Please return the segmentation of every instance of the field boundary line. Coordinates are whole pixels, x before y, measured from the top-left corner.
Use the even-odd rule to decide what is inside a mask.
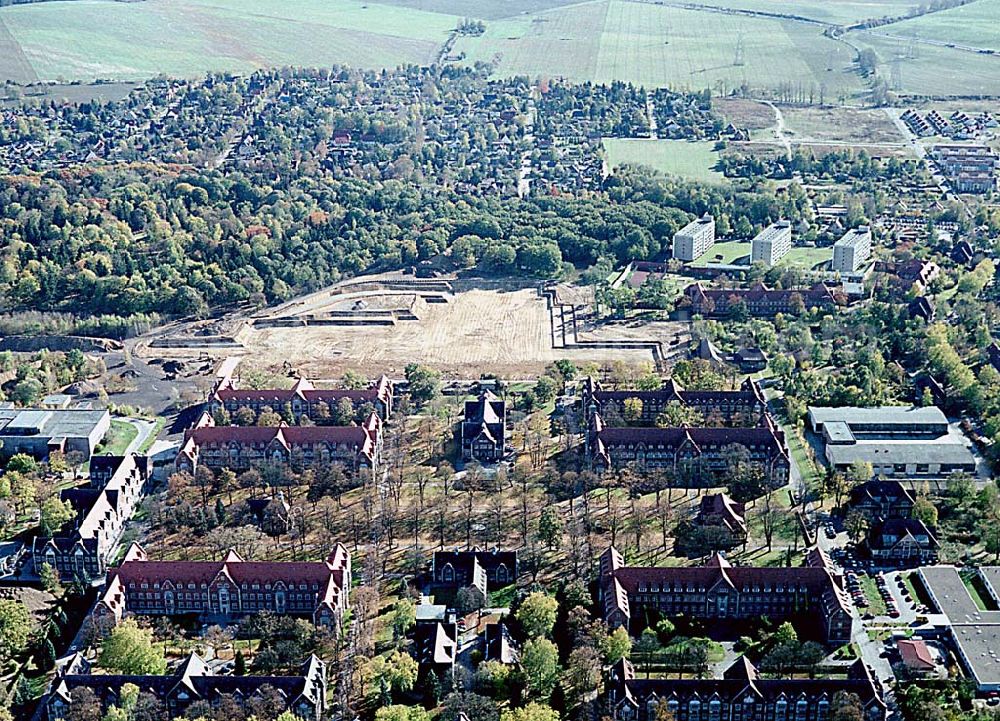
[[[6,23],[2,15],[0,15],[0,46],[9,45],[13,51],[15,67],[22,66],[25,72],[23,78],[18,78],[10,77],[9,79],[13,80],[19,84],[26,85],[40,82],[40,77],[24,51],[22,46]]]

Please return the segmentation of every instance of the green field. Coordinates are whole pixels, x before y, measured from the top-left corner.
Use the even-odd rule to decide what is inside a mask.
[[[915,57],[906,57],[906,42],[863,33],[850,33],[849,38],[860,46],[873,49],[879,59],[879,74],[886,79],[892,78],[892,66],[899,55],[899,70],[902,92],[917,95],[950,96],[1000,95],[1000,55],[986,55],[952,48],[922,44],[915,46]]]
[[[572,80],[604,82],[626,80],[645,85],[697,90],[708,87],[723,94],[744,84],[770,90],[782,83],[796,83],[808,87],[825,86],[828,98],[860,90],[860,80],[850,71],[854,53],[845,45],[824,37],[819,26],[770,18],[760,18],[699,11],[624,0],[599,0],[547,11],[526,14],[488,24],[484,37],[459,37],[453,52],[467,62],[495,62],[500,75],[524,74],[534,76],[564,77]],[[735,65],[738,44],[743,43],[743,65]]]
[[[0,10],[0,19],[41,80],[143,79],[159,73],[189,76],[212,70],[248,71],[265,66],[349,64],[366,67],[392,67],[405,63],[431,63],[459,17],[405,8],[362,3],[357,0],[298,0],[294,4],[268,0],[149,0],[139,3],[123,3],[104,0],[74,0],[7,7]],[[0,79],[24,72],[17,63],[0,60]]]
[[[783,266],[796,266],[805,269],[815,269],[817,265],[831,261],[833,256],[833,251],[832,246],[823,248],[797,247],[793,247],[786,256],[779,261],[778,265]]]
[[[666,173],[694,180],[709,182],[725,182],[723,174],[713,169],[718,159],[718,155],[714,149],[714,141],[693,142],[678,140],[632,139],[619,139],[605,138],[603,142],[609,165],[613,168],[626,164],[647,165]]]
[[[906,0],[796,0],[792,3],[788,0],[717,0],[709,4],[737,9],[794,15],[836,24],[844,24],[877,17],[906,15],[915,4]]]
[[[1000,0],[984,0],[874,30],[904,37],[896,39],[859,31],[849,33],[850,44],[825,37],[822,25],[774,17],[753,16],[627,0],[301,0],[146,0],[142,2],[76,0],[11,6],[0,9],[0,81],[142,80],[160,73],[193,77],[208,71],[248,72],[268,65],[326,66],[338,63],[371,68],[433,63],[462,17],[479,17],[487,22],[483,37],[459,36],[448,56],[462,63],[493,62],[498,76],[561,77],[577,81],[630,81],[645,85],[728,93],[743,85],[768,93],[783,85],[823,94],[828,101],[852,98],[866,89],[853,67],[855,45],[874,48],[880,60],[880,76],[889,78],[898,54],[903,92],[938,95],[1000,94],[1000,57],[920,43],[912,57],[903,52],[906,36],[1000,50]],[[843,23],[908,12],[913,3],[901,0],[718,0],[710,5],[759,12],[793,14],[823,22]]]
[[[727,241],[725,242],[718,242],[704,255],[690,264],[695,267],[704,267],[708,265],[714,265],[749,264],[749,259],[751,252],[751,244],[746,241]]]
[[[887,28],[892,34],[928,40],[940,41],[981,48],[1000,50],[1000,26],[997,22],[1000,17],[1000,0],[977,0],[970,4],[896,23]]]
[[[746,241],[727,241],[717,243],[703,256],[690,264],[695,267],[705,267],[709,265],[749,264],[749,259],[751,252],[751,244]],[[832,247],[818,248],[793,246],[787,255],[779,261],[778,266],[796,267],[806,270],[811,270],[822,264],[832,260],[833,251]]]

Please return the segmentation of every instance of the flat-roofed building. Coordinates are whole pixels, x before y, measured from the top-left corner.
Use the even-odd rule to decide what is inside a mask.
[[[846,433],[849,441],[857,439],[877,439],[927,437],[937,437],[948,432],[948,421],[942,411],[935,407],[882,406],[873,408],[850,407],[809,407],[808,420],[813,431],[826,437]]]
[[[6,458],[21,452],[43,460],[53,451],[59,451],[64,453],[77,452],[87,461],[110,427],[110,413],[106,410],[71,408],[2,408],[0,412],[0,453]]]
[[[906,407],[885,406],[872,408],[843,407],[839,408],[809,407],[808,418],[811,429],[822,437],[825,443],[825,459],[834,470],[845,471],[858,462],[871,463],[875,475],[890,478],[941,478],[957,471],[976,473],[976,460],[967,443],[957,431],[953,433],[944,414],[936,407]]]
[[[759,233],[751,242],[751,263],[760,262],[769,267],[776,265],[791,249],[792,228],[790,221],[784,220],[770,225]]]
[[[673,242],[673,258],[683,261],[693,261],[705,254],[715,244],[715,222],[713,217],[706,213],[704,216],[688,224],[674,235]]]
[[[867,262],[871,255],[872,233],[869,226],[862,226],[850,230],[835,243],[833,248],[834,252],[832,266],[833,272],[848,273],[855,273]]]
[[[918,569],[919,578],[931,601],[935,611],[944,616],[944,621],[935,624],[947,628],[961,664],[969,677],[973,680],[979,693],[994,693],[1000,690],[1000,611],[983,609],[971,594],[969,588],[958,569],[952,566],[931,566]],[[979,578],[969,579],[983,588],[995,608],[995,603],[1000,596],[1000,567],[981,567],[976,573]]]

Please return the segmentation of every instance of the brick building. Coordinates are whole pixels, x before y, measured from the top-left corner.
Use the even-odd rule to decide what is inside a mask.
[[[770,289],[761,282],[750,288],[718,289],[705,288],[697,282],[688,286],[684,292],[684,301],[689,304],[691,312],[707,317],[719,317],[728,315],[736,304],[742,301],[751,317],[773,317],[779,313],[797,315],[803,308],[808,309],[815,307],[829,309],[845,303],[846,299],[824,284],[818,283],[808,289],[792,289],[784,290]]]
[[[488,391],[475,400],[465,402],[464,416],[460,430],[460,438],[461,456],[463,460],[493,463],[499,461],[505,456],[507,436],[506,424],[507,412],[506,402]]]
[[[698,410],[708,420],[716,420],[715,425],[749,426],[759,424],[766,412],[767,403],[759,384],[750,378],[746,378],[739,391],[717,391],[685,390],[672,379],[666,379],[661,389],[648,391],[632,390],[603,390],[595,379],[588,377],[583,382],[583,402],[589,418],[596,413],[604,415],[612,411],[620,418],[625,418],[625,402],[629,399],[638,399],[641,403],[641,416],[629,424],[653,426],[658,417],[669,404],[675,403]]]
[[[640,470],[663,470],[674,474],[680,484],[690,487],[704,487],[714,485],[718,476],[727,472],[734,449],[745,448],[749,455],[749,464],[760,468],[767,485],[776,488],[788,484],[790,463],[782,431],[765,415],[760,426],[749,428],[691,428],[607,427],[598,413],[592,417],[585,445],[586,455],[595,471],[617,470],[633,465]]]
[[[215,471],[226,467],[236,472],[267,464],[287,465],[296,470],[341,465],[350,474],[368,473],[375,477],[379,469],[383,439],[382,420],[373,412],[362,425],[346,426],[289,426],[285,424],[274,427],[215,426],[210,416],[204,415],[195,428],[188,430],[175,460],[175,470],[194,473],[200,463]]]
[[[388,420],[392,413],[394,389],[391,381],[384,374],[367,388],[359,390],[345,389],[317,389],[309,379],[299,378],[291,389],[239,389],[236,380],[228,376],[221,379],[208,398],[208,407],[211,413],[223,408],[233,415],[242,408],[249,408],[258,415],[265,407],[279,413],[288,407],[296,420],[305,415],[317,423],[324,423],[324,414],[331,414],[343,398],[350,399],[357,413],[369,405],[383,420]]]
[[[647,610],[666,616],[683,614],[691,618],[729,620],[768,618],[775,623],[797,617],[807,617],[810,625],[825,642],[842,645],[850,640],[853,624],[850,603],[844,591],[841,579],[828,564],[791,568],[778,567],[770,568],[734,567],[717,554],[708,565],[700,567],[663,568],[627,567],[620,553],[612,546],[600,557],[600,592],[605,621],[612,627],[622,626],[635,633],[645,626]]]
[[[324,562],[246,562],[232,550],[220,561],[150,561],[141,547],[133,543],[121,565],[109,572],[106,587],[95,608],[95,616],[111,616],[119,621],[125,613],[152,616],[178,616],[187,615],[224,622],[261,612],[310,618],[316,625],[337,626],[348,607],[351,578],[351,555],[343,545],[338,544]]]
[[[126,524],[144,495],[152,474],[152,465],[148,457],[129,455],[125,456],[93,456],[90,461],[89,481],[86,486],[62,490],[60,494],[62,500],[69,503],[76,515],[52,537],[38,536],[33,541],[32,556],[37,574],[42,563],[47,563],[58,571],[61,578],[67,582],[76,579],[86,582],[103,576],[107,571],[107,564],[121,537]]]
[[[741,656],[726,670],[721,679],[698,679],[638,678],[628,659],[619,660],[609,671],[606,698],[614,719],[618,721],[655,721],[661,717],[660,704],[665,704],[671,718],[678,721],[825,721],[830,718],[830,710],[834,697],[839,693],[851,694],[857,697],[865,721],[885,721],[886,706],[866,666],[860,659],[849,667],[846,677],[821,679],[763,679],[750,661]]]
[[[228,697],[241,704],[252,704],[256,698],[280,698],[286,709],[303,719],[317,721],[324,717],[327,706],[327,666],[314,655],[304,663],[298,675],[276,676],[216,675],[208,664],[193,652],[173,673],[161,676],[76,673],[76,667],[72,673],[60,673],[53,682],[52,690],[43,703],[46,721],[60,721],[68,716],[72,706],[73,692],[79,689],[92,690],[103,710],[119,701],[123,686],[130,684],[139,688],[140,692],[152,695],[163,704],[170,718],[183,718],[188,706],[200,700],[215,705]]]

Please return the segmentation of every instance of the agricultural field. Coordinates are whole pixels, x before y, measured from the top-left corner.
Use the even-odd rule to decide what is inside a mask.
[[[713,169],[719,158],[712,141],[697,142],[678,140],[632,139],[615,139],[607,138],[603,141],[609,166],[613,168],[626,164],[646,165],[669,174],[692,180],[717,183],[726,181],[724,175]]]
[[[1000,0],[977,0],[966,5],[904,21],[892,25],[884,30],[894,35],[918,38],[922,40],[956,44],[962,46],[991,49],[1000,51],[1000,28],[997,24],[997,20],[1000,15]]]
[[[849,34],[849,38],[861,47],[871,48],[879,58],[879,74],[888,80],[892,77],[892,69],[895,59],[899,58],[899,93],[932,96],[955,96],[1000,95],[1000,56],[982,54],[959,49],[925,44],[915,45],[913,57],[907,55],[907,41],[860,32]]]
[[[372,5],[353,0],[302,0],[292,5],[271,0],[150,0],[140,3],[123,3],[94,0],[79,0],[71,3],[45,3],[8,7],[0,10],[0,20],[23,53],[37,77],[43,80],[143,79],[161,73],[192,77],[211,70],[247,71],[271,65],[327,65],[342,63],[365,67],[391,67],[406,63],[431,63],[460,18],[408,8]],[[0,61],[0,77],[27,72],[6,61]],[[0,33],[0,48],[6,42]]]
[[[825,86],[828,101],[861,90],[860,80],[850,71],[854,53],[847,46],[824,37],[818,26],[775,19],[705,12],[624,0],[599,0],[548,11],[522,15],[489,24],[482,37],[460,37],[452,52],[467,62],[496,62],[498,75],[562,76],[577,81],[609,82],[620,79],[648,86],[660,86],[683,90],[698,90],[708,87],[722,95],[744,84],[770,90],[787,81],[807,88]],[[737,45],[743,44],[744,64],[736,66]]]
[[[624,79],[647,85],[696,90],[708,87],[723,95],[743,84],[771,89],[782,83],[825,86],[831,100],[837,92],[858,88],[857,80],[843,71],[851,65],[853,54],[840,44],[823,37],[815,27],[777,20],[696,11],[649,4],[612,0],[609,5],[605,30],[601,38],[597,82]],[[736,66],[737,46],[742,42],[744,65]]]
[[[848,24],[872,18],[904,15],[910,12],[915,3],[904,0],[797,0],[793,3],[786,0],[715,0],[711,5],[758,12],[788,14],[834,24]]]
[[[34,69],[22,50],[17,41],[8,29],[2,14],[0,14],[0,64],[0,81],[12,81],[24,84],[35,82],[39,79]]]
[[[379,0],[379,4],[461,16],[486,20],[495,20],[533,12],[537,12],[579,3],[581,0]]]
[[[609,3],[603,0],[598,2],[587,2],[567,8],[515,17],[488,23],[485,34],[479,37],[462,36],[457,39],[452,54],[463,56],[464,63],[486,62],[495,64],[498,76],[526,75],[532,78],[542,76],[566,78],[575,81],[593,81],[596,74],[601,37],[604,31]]]

